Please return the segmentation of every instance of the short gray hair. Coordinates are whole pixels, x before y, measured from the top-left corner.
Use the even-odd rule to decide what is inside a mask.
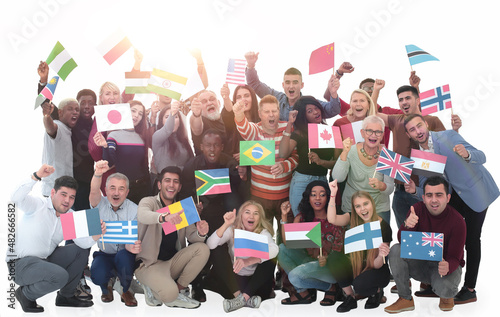
[[[372,115],[365,118],[362,123],[362,129],[365,129],[367,125],[371,123],[376,124],[380,124],[383,131],[385,128],[385,124],[383,120],[379,117],[375,115]]]
[[[109,176],[108,177],[106,181],[106,187],[107,187],[110,180],[114,178],[118,179],[119,180],[125,180],[126,182],[126,186],[128,190],[129,188],[129,180],[127,176],[121,173],[117,172],[115,173],[114,173]]]

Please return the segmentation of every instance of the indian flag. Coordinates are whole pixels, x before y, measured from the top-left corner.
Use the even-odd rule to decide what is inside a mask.
[[[415,161],[412,173],[423,176],[428,177],[436,175],[443,175],[447,159],[447,157],[445,156],[419,150],[412,149],[411,154],[411,160]]]
[[[151,93],[147,88],[149,77],[150,79],[151,72],[147,71],[133,71],[131,72],[125,72],[125,84],[126,82],[125,93],[128,94],[140,94],[142,93],[147,94]]]
[[[186,85],[188,78],[155,68],[154,68],[149,79],[147,87],[148,90],[162,95],[170,97],[176,100],[180,100],[183,90]]]
[[[98,208],[92,208],[94,209],[83,210],[75,212],[70,212],[60,215],[60,218],[63,232],[63,236],[64,240],[71,240],[77,238],[92,236],[102,234],[100,221],[100,217]]]
[[[321,222],[303,222],[301,223],[294,223],[284,224],[285,236],[285,244],[287,248],[297,249],[300,248],[321,248]]]
[[[58,41],[46,60],[46,63],[59,75],[61,79],[65,80],[70,73],[77,67],[77,64],[60,42]]]

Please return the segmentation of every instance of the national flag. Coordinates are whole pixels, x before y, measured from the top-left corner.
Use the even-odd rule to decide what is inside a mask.
[[[411,66],[424,62],[431,61],[436,60],[434,61],[438,61],[440,60],[425,51],[414,45],[406,45],[406,49],[409,60]]]
[[[321,248],[322,243],[321,238],[321,222],[302,222],[300,223],[292,223],[284,224],[285,238],[286,242],[285,243],[287,248],[291,248],[295,249],[302,248]]]
[[[131,111],[130,108],[130,104],[126,103],[122,104],[114,104],[106,105],[94,106],[97,129],[99,132],[106,131],[116,130],[121,129],[130,129],[134,128]]]
[[[170,97],[176,100],[180,100],[183,90],[187,83],[188,78],[155,68],[154,68],[149,79],[147,87],[148,90],[162,95]]]
[[[412,231],[401,231],[401,250],[400,257],[403,258],[436,261],[443,261],[444,233],[421,232]]]
[[[276,149],[274,140],[260,140],[258,141],[240,141],[240,166],[259,165],[275,165],[275,153]]]
[[[138,239],[138,225],[136,220],[132,221],[105,221],[106,227],[106,232],[103,237],[99,239],[99,242],[118,244],[134,244]]]
[[[146,89],[151,73],[150,71],[134,71],[130,72],[125,72],[125,94],[147,94],[152,93]]]
[[[419,94],[422,115],[424,116],[433,113],[447,109],[451,109],[452,107],[449,85],[445,85],[421,93]]]
[[[322,124],[314,124],[308,123],[308,140],[310,149],[325,148],[343,148],[342,137],[341,138],[340,128],[336,126],[330,126]]]
[[[353,252],[372,249],[377,248],[383,243],[381,229],[379,221],[373,221],[375,222],[365,223],[348,230],[345,232],[344,245],[345,254]]]
[[[266,260],[269,259],[269,247],[268,240],[267,236],[256,233],[244,230],[238,229],[234,229],[234,257],[255,257]]]
[[[188,78],[185,86],[181,93],[181,98],[182,100],[186,100],[206,88],[203,83],[199,74],[197,70],[195,70]]]
[[[229,193],[231,192],[230,182],[229,175],[229,168],[220,168],[222,169],[196,170],[195,171],[196,190],[198,196],[218,194]]]
[[[67,76],[77,67],[77,64],[60,42],[57,42],[55,46],[51,52],[45,62],[59,75],[61,79],[66,80]]]
[[[226,83],[231,84],[242,85],[246,85],[245,76],[246,60],[244,59],[229,59],[227,70],[226,81]]]
[[[428,177],[436,175],[443,175],[447,159],[447,157],[445,156],[419,150],[413,149],[411,151],[411,160],[415,161],[412,172],[415,174],[423,176]]]
[[[131,41],[127,37],[122,30],[119,29],[113,33],[102,42],[98,45],[97,49],[109,65],[113,63],[128,50],[132,47]]]
[[[64,240],[70,240],[78,238],[91,236],[98,235],[102,234],[99,211],[97,208],[65,213],[60,215],[60,218],[63,232],[63,236]]]
[[[42,90],[38,96],[35,103],[35,109],[41,105],[46,99],[52,100],[56,89],[59,78],[59,76],[54,76],[46,85]]]
[[[408,158],[392,151],[391,151],[384,147],[381,152],[376,167],[376,171],[384,174],[390,177],[401,181],[406,183],[410,183],[409,182],[413,167],[415,162]]]
[[[310,56],[309,63],[309,75],[319,73],[325,71],[334,67],[334,43],[332,43],[321,47],[313,51]]]
[[[354,140],[354,144],[361,142],[364,142],[364,139],[361,134],[362,124],[363,121],[356,121],[349,124],[347,124],[340,126],[341,132],[342,132],[342,136],[344,140],[349,137],[353,140]]]
[[[167,235],[175,231],[186,227],[199,221],[200,221],[200,218],[192,197],[189,197],[182,200],[157,210],[158,213],[163,213],[168,212],[171,214],[179,213],[182,220],[179,224],[174,225],[167,222],[161,224],[165,233]]]

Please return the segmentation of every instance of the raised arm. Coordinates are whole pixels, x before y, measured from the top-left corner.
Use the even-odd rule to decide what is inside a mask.
[[[53,120],[51,116],[52,113],[54,109],[54,105],[50,101],[46,101],[41,105],[42,109],[43,118],[43,122],[46,133],[52,138],[55,138],[57,134],[58,127]]]
[[[330,181],[329,185],[331,192],[331,194],[327,210],[327,218],[328,222],[334,225],[339,226],[345,226],[349,223],[350,219],[350,215],[351,214],[347,213],[341,215],[337,215],[336,204],[335,206],[336,196],[338,189],[337,180],[335,180],[331,182]]]
[[[280,140],[279,153],[279,157],[284,158],[288,158],[297,144],[296,140],[291,139],[291,134],[293,127],[294,122],[295,122],[298,111],[297,110],[293,110],[289,112],[289,117],[288,122],[281,141]]]
[[[104,160],[101,160],[95,163],[95,170],[93,176],[91,180],[90,193],[89,198],[90,206],[95,207],[98,205],[102,198],[100,190],[102,179],[102,175],[109,170],[108,162]]]
[[[203,124],[201,112],[202,112],[202,106],[200,101],[198,98],[194,98],[191,104],[191,108],[192,114],[190,118],[190,123],[192,134],[196,135],[197,136],[201,135],[203,131]]]

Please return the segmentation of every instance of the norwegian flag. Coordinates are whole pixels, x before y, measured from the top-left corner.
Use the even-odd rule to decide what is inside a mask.
[[[379,172],[406,183],[409,183],[410,177],[412,172],[413,166],[415,162],[408,158],[385,148],[383,148],[379,157],[376,169]]]
[[[422,246],[424,246],[428,245],[431,247],[439,246],[439,247],[443,248],[444,236],[444,234],[440,233],[435,233],[431,232],[431,233],[426,232],[422,232]]]
[[[229,59],[226,78],[226,83],[234,84],[242,86],[242,85],[246,85],[245,76],[245,74],[246,60],[242,59]]]
[[[447,109],[451,109],[452,107],[449,85],[445,85],[420,93],[421,111],[423,116],[433,113]]]

